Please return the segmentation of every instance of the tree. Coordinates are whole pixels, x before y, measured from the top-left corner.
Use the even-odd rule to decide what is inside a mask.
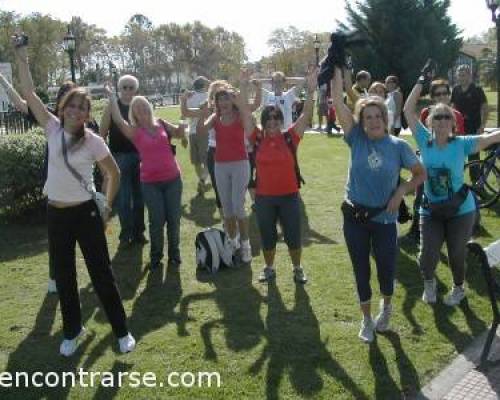
[[[447,12],[450,4],[449,0],[428,0],[424,1],[406,0],[361,0],[357,2],[348,2],[346,8],[348,15],[347,24],[341,24],[341,29],[358,31],[367,41],[366,45],[351,48],[355,69],[368,69],[376,79],[381,79],[390,74],[398,75],[404,91],[407,92],[413,85],[420,71],[427,58],[431,57],[438,63],[440,75],[445,76],[455,60],[462,45],[461,33],[455,24],[452,24]]]
[[[292,25],[285,28],[280,28],[273,31],[267,43],[272,48],[272,55],[268,58],[262,58],[263,64],[272,65],[272,69],[281,71],[288,75],[302,75],[306,73],[308,65],[315,62],[315,51],[313,46],[315,35],[308,31],[301,31]],[[326,46],[329,44],[329,33],[322,33],[318,35],[322,48],[319,53],[324,54]]]

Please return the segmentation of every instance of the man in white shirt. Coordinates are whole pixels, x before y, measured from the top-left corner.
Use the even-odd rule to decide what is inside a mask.
[[[263,95],[262,98],[262,104],[264,107],[268,105],[276,105],[280,107],[284,117],[284,124],[283,126],[285,130],[289,129],[293,122],[293,105],[298,100],[297,93],[298,95],[297,86],[292,86],[288,91],[283,91],[286,84],[291,85],[303,85],[306,80],[302,77],[286,77],[283,72],[277,71],[272,74],[271,80],[272,86],[272,92],[262,88]],[[260,81],[267,81],[265,79]]]

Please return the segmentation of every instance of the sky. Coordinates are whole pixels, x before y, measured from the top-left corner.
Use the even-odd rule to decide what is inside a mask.
[[[109,36],[119,34],[131,16],[138,13],[146,15],[156,25],[172,22],[181,24],[198,20],[211,28],[221,26],[228,30],[237,32],[245,39],[249,61],[255,61],[271,52],[266,42],[274,29],[286,27],[292,25],[301,30],[308,30],[312,32],[323,32],[336,30],[336,20],[345,21],[345,0],[289,0],[285,1],[255,0],[250,1],[224,0],[206,0],[168,1],[146,0],[136,1],[122,0],[118,1],[100,0],[69,1],[64,0],[0,0],[0,9],[4,11],[14,11],[22,15],[37,12],[51,15],[56,18],[69,22],[72,16],[80,16],[84,22],[95,25],[106,30]],[[492,27],[491,14],[483,0],[452,0],[449,12],[451,19],[463,32],[464,37],[469,37],[483,32]]]

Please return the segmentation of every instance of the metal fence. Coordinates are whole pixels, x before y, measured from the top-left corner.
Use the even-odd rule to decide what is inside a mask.
[[[6,112],[0,112],[0,134],[9,134],[24,133],[31,129],[33,125],[33,121],[23,113],[18,111],[10,111]]]

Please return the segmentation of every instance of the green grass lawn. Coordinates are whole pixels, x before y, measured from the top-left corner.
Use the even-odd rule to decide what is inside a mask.
[[[89,371],[124,371],[153,372],[165,385],[161,388],[102,387],[1,389],[0,399],[112,399],[296,399],[300,398],[335,399],[399,399],[416,392],[489,325],[490,308],[478,266],[471,263],[468,272],[468,299],[458,308],[450,308],[442,304],[442,297],[451,285],[451,276],[444,251],[438,270],[439,303],[433,308],[420,302],[422,283],[416,261],[417,247],[403,243],[399,257],[392,331],[379,336],[372,345],[362,344],[357,337],[360,319],[351,265],[343,239],[339,206],[343,197],[348,158],[347,147],[340,138],[328,138],[323,135],[306,135],[299,153],[306,184],[302,190],[304,206],[304,262],[310,281],[305,287],[294,285],[284,242],[279,244],[277,255],[277,280],[275,285],[261,285],[255,280],[263,264],[254,213],[250,215],[251,235],[254,257],[251,267],[221,271],[214,278],[196,271],[194,259],[194,239],[197,232],[207,226],[220,226],[212,193],[196,198],[196,180],[186,152],[178,145],[178,158],[183,172],[182,265],[179,270],[171,269],[149,273],[146,269],[149,247],[117,251],[119,226],[115,217],[108,232],[110,254],[129,320],[130,329],[138,341],[137,350],[127,355],[118,354],[116,342],[96,298],[80,253],[77,258],[83,319],[88,332],[76,354],[69,361],[57,353],[62,339],[61,320],[56,296],[46,294],[48,256],[46,228],[43,218],[0,225],[0,371],[73,371],[79,368]],[[222,387],[167,387],[167,373],[174,372],[219,372]],[[484,229],[479,241],[486,244],[500,237],[499,207],[483,214]],[[160,109],[157,113],[175,122],[178,117],[177,109]],[[374,276],[372,284],[375,293],[374,304],[378,303],[378,285]],[[401,235],[409,228],[404,225]]]

